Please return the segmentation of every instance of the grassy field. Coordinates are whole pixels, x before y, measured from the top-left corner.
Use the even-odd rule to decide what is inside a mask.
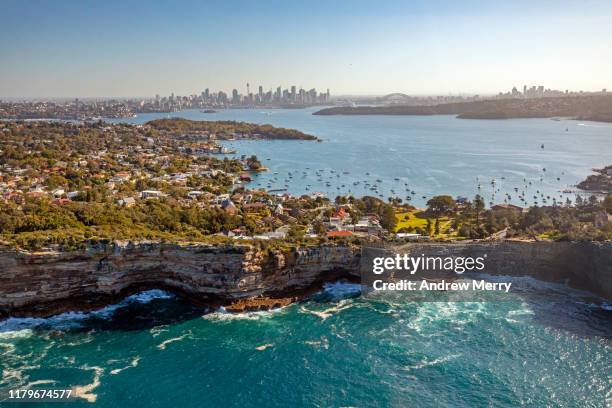
[[[420,228],[426,231],[427,225],[427,218],[422,210],[415,209],[410,211],[396,213],[397,224],[394,233],[404,228]],[[450,234],[443,233],[451,226],[453,220],[445,216],[440,218],[440,234],[434,234],[433,237],[440,238],[448,238],[456,236],[456,231]],[[435,218],[431,218],[432,229],[435,225]]]

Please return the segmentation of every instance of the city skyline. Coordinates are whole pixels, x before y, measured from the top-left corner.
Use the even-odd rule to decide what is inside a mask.
[[[612,87],[608,73],[612,71],[612,57],[608,51],[607,39],[612,38],[612,3],[600,1],[545,1],[534,4],[524,1],[487,3],[482,1],[388,2],[377,4],[366,2],[266,2],[254,4],[246,2],[129,2],[125,4],[113,1],[80,3],[58,1],[51,3],[9,0],[3,4],[4,30],[0,40],[0,52],[3,62],[0,72],[0,98],[151,97],[157,94],[191,95],[207,88],[246,94],[246,83],[261,85],[266,92],[282,84],[294,84],[299,88],[332,89],[334,95],[381,95],[397,92],[413,95],[494,94],[511,86],[521,87],[525,84],[545,84],[553,89],[595,91]]]

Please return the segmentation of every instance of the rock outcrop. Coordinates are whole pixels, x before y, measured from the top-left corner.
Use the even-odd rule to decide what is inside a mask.
[[[325,246],[278,251],[259,250],[245,246],[228,246],[180,245],[153,243],[128,243],[99,244],[83,251],[30,253],[0,248],[0,315],[50,315],[69,310],[88,310],[113,302],[138,291],[155,288],[170,290],[201,304],[212,305],[230,304],[238,300],[255,297],[292,298],[304,294],[325,280],[345,277],[358,270],[359,250],[344,246]]]

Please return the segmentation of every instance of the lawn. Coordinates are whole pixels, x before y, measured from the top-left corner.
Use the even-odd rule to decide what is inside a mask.
[[[396,213],[397,224],[394,232],[396,232],[403,228],[421,228],[426,231],[427,225],[427,218],[422,210],[414,209],[416,210],[407,211],[399,213]],[[440,231],[446,231],[451,225],[453,220],[445,216],[440,218]],[[434,236],[438,238],[451,237],[457,236],[455,231],[451,234],[442,233]],[[435,226],[435,219],[431,218],[432,227]],[[405,218],[407,214],[408,219]]]

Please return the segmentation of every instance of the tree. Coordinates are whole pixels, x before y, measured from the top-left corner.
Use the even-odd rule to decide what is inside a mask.
[[[305,235],[305,233],[304,228],[298,225],[293,225],[289,228],[288,235],[289,237],[295,240],[297,240],[302,239]]]
[[[487,218],[485,228],[489,234],[493,234],[495,232],[499,229],[497,220],[493,212],[489,212],[487,216]]]
[[[612,214],[612,194],[607,194],[602,203],[603,207],[607,212],[607,213]]]
[[[396,226],[397,221],[395,216],[395,212],[393,206],[387,204],[383,204],[380,209],[380,216],[381,226],[389,231],[393,231]]]
[[[248,166],[251,170],[257,170],[261,168],[262,167],[261,163],[257,158],[255,155],[253,155],[249,157],[246,162]]]
[[[477,194],[474,199],[473,205],[475,213],[477,227],[478,226],[480,225],[480,213],[484,210],[485,206],[484,199],[478,194]]]
[[[313,224],[313,228],[314,232],[318,235],[322,235],[325,234],[326,230],[326,229],[325,225],[321,222],[316,222]]]
[[[431,211],[435,216],[437,220],[441,215],[449,213],[455,209],[456,204],[452,197],[448,195],[438,195],[428,200],[427,205]]]
[[[342,205],[347,204],[348,200],[346,196],[337,196],[335,199],[335,204],[340,205]]]

